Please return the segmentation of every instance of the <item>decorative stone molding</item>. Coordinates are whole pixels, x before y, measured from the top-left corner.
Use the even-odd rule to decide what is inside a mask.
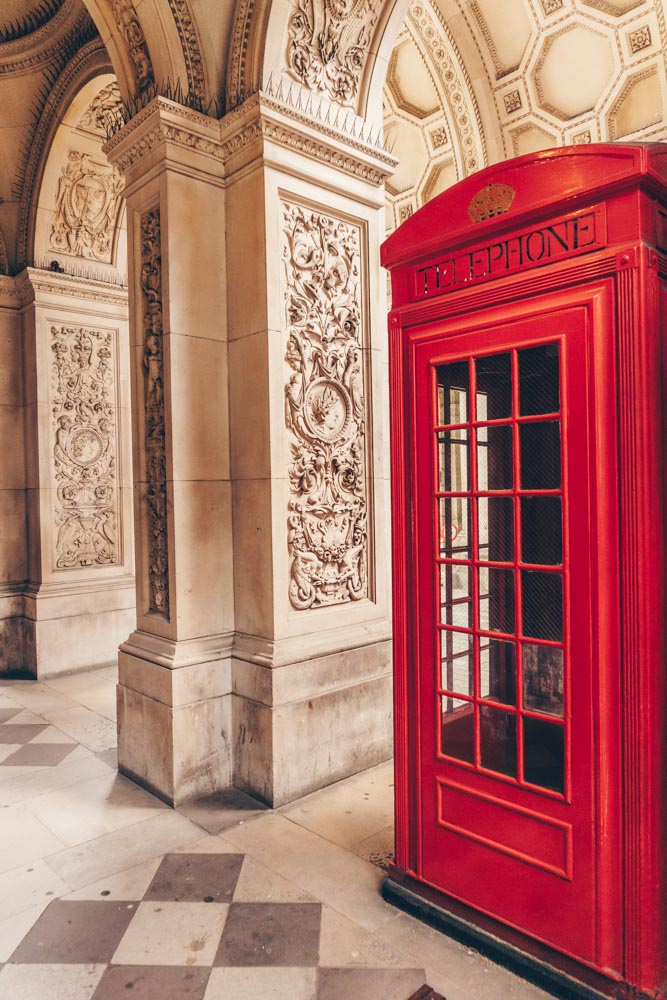
[[[114,332],[80,327],[51,326],[52,370],[52,465],[56,488],[54,508],[54,564],[56,569],[77,569],[117,564],[121,562],[118,543],[119,529],[116,429],[116,345]]]
[[[357,96],[360,80],[367,58],[373,33],[381,6],[380,0],[292,0],[292,8],[288,23],[287,65],[292,75],[308,89],[326,91],[334,101],[344,104],[351,104]]]
[[[127,44],[129,57],[132,64],[137,92],[141,94],[155,83],[152,65],[145,37],[134,6],[131,0],[110,0],[111,9],[117,27],[123,36]]]
[[[49,19],[38,25],[29,32],[13,31],[13,37],[9,37],[10,33],[5,29],[4,40],[0,29],[0,74],[15,73],[41,64],[50,59],[62,42],[62,36],[54,45],[54,40],[67,25],[68,20],[72,24],[82,18],[76,0],[63,0]]]
[[[66,0],[37,0],[32,6],[28,5],[25,14],[14,21],[4,23],[0,22],[0,44],[4,44],[15,40],[24,38],[43,27],[47,22],[51,21],[62,7]]]
[[[266,139],[379,187],[395,169],[398,161],[384,149],[345,132],[330,122],[327,115],[322,119],[309,114],[302,108],[292,106],[264,94],[256,94],[221,121],[222,157],[227,162],[251,144]]]
[[[248,76],[247,55],[254,21],[255,9],[255,0],[237,0],[237,4],[233,22],[234,26],[231,42],[227,83],[227,110],[232,110],[245,100],[248,95]]]
[[[116,168],[77,150],[69,150],[58,183],[55,208],[55,216],[50,235],[49,248],[57,252],[101,262],[112,263],[115,229],[120,203],[123,181]]]
[[[185,59],[189,90],[200,101],[205,101],[206,95],[206,87],[204,71],[198,36],[187,0],[169,0],[169,5],[175,22]]]
[[[106,116],[117,114],[122,104],[120,91],[117,81],[112,81],[97,93],[89,106],[79,120],[78,125],[81,129],[100,135],[106,135],[104,124]]]
[[[650,26],[646,24],[628,34],[628,40],[631,52],[635,54],[640,51],[651,46],[652,40]]]
[[[285,416],[291,454],[289,467],[288,544],[290,563],[289,600],[298,611],[361,600],[368,595],[368,543],[367,522],[363,340],[363,313],[361,279],[361,232],[358,226],[297,205],[282,201],[283,288],[287,342],[285,359],[291,372],[285,386]]]
[[[3,235],[0,230],[0,275],[7,275],[9,264]]]
[[[128,294],[127,288],[113,284],[108,281],[92,280],[88,277],[72,275],[34,268],[27,268],[13,280],[22,305],[27,305],[34,301],[36,294],[73,297],[96,303],[123,306],[127,306]]]
[[[161,246],[160,209],[155,208],[141,215],[141,285],[144,341],[143,345],[144,429],[148,570],[149,580],[148,611],[169,619],[169,574],[166,465],[166,427],[165,423]]]

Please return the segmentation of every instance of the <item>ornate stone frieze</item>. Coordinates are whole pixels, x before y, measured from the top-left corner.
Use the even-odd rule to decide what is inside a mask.
[[[119,528],[116,440],[116,346],[114,332],[80,327],[51,326],[52,368],[52,392],[51,403],[53,438],[52,462],[56,488],[54,512],[55,528],[55,568],[60,569],[77,569],[110,565],[120,563],[118,542]]]
[[[361,232],[357,226],[301,206],[282,202],[283,287],[287,343],[285,359],[290,372],[285,387],[285,418],[291,454],[289,467],[288,544],[290,563],[289,598],[294,609],[303,610],[359,600],[368,595],[368,550],[363,343],[363,325],[361,271]]]
[[[138,92],[142,93],[155,83],[151,60],[143,31],[134,6],[131,0],[110,0],[113,14],[117,27],[124,37],[128,47],[129,55],[133,67],[136,87]]]
[[[346,104],[353,102],[357,95],[360,81],[381,5],[380,0],[293,0],[288,23],[288,40],[287,63],[292,74],[306,87],[328,92],[335,101]]]
[[[163,330],[160,209],[156,208],[141,215],[141,280],[143,323],[143,362],[146,505],[147,541],[149,582],[148,611],[169,618],[168,535],[167,514],[166,443],[163,364]]]
[[[104,124],[105,118],[109,115],[116,115],[121,107],[122,101],[119,87],[117,81],[112,81],[97,93],[88,107],[81,117],[78,124],[80,128],[104,136],[106,135]]]
[[[50,236],[50,249],[70,255],[107,263],[112,263],[114,232],[123,182],[116,168],[97,161],[89,155],[70,149],[60,177],[56,196],[55,217]]]

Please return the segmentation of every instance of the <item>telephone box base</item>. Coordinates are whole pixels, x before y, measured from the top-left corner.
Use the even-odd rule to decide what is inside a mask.
[[[667,1000],[667,992],[661,991],[651,996],[638,992],[628,985],[603,976],[543,945],[439,892],[396,869],[391,869],[380,889],[385,900],[467,946],[472,947],[486,957],[563,1000]]]

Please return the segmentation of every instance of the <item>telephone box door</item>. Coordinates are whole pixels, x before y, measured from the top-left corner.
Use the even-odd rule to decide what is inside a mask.
[[[413,348],[416,503],[416,557],[420,764],[421,878],[454,897],[585,962],[596,959],[595,734],[591,616],[590,449],[587,361],[590,315],[583,305],[548,309],[522,319],[480,323],[480,318],[452,321],[419,340]]]

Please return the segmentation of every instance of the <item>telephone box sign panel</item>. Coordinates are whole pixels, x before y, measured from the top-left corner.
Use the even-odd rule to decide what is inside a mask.
[[[475,246],[463,253],[452,255],[414,268],[413,299],[417,300],[439,295],[476,283],[486,281],[594,251],[607,246],[605,205],[598,205],[537,225],[516,231],[493,242],[488,242]]]

